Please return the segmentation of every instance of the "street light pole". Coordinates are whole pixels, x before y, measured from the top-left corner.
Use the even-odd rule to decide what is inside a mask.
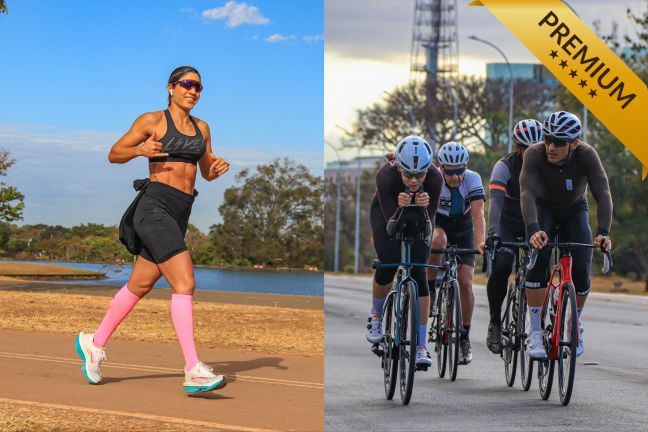
[[[487,41],[472,35],[467,38],[469,39],[481,42],[490,46],[497,50],[501,54],[505,61],[509,70],[510,79],[509,82],[509,130],[508,149],[508,153],[512,152],[512,144],[513,122],[513,87],[514,81],[512,69],[510,64],[504,52],[495,45]]]
[[[360,151],[358,148],[358,154],[357,159],[358,165],[358,169],[356,181],[357,182],[356,199],[356,209],[355,232],[355,243],[354,266],[354,273],[357,274],[359,270],[359,254],[360,232],[360,195],[361,179],[362,173],[360,161]]]
[[[340,212],[341,190],[341,185],[339,171],[341,167],[341,161],[338,149],[327,141],[325,141],[335,152],[337,157],[338,165],[338,169],[336,173],[337,199],[336,197],[336,215],[335,230],[334,271],[336,274],[339,270],[339,242],[340,220]]]

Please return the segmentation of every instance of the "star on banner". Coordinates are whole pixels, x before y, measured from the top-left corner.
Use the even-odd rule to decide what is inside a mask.
[[[579,85],[583,88],[587,86],[587,80],[580,80],[580,81]]]
[[[552,50],[549,55],[553,58],[551,59],[555,59],[558,55],[557,51],[553,50]]]
[[[573,78],[574,78],[578,75],[577,74],[576,70],[570,70],[572,71],[568,74]]]
[[[597,93],[596,90],[592,89],[593,90],[590,90],[589,94],[593,99],[596,95],[597,97]]]
[[[567,68],[567,62],[565,60],[561,60],[560,65],[563,70],[566,66]]]

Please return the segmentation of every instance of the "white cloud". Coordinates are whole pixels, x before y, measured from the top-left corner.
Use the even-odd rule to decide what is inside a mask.
[[[266,25],[270,23],[269,19],[263,16],[259,9],[255,6],[251,6],[244,2],[238,3],[235,1],[228,1],[224,6],[216,8],[209,9],[202,12],[202,17],[207,19],[216,20],[227,20],[226,26],[233,28],[244,24],[257,25]]]
[[[274,43],[285,42],[290,40],[294,40],[297,38],[293,35],[290,35],[286,36],[279,33],[276,33],[266,38],[266,41],[270,43]]]
[[[302,38],[302,40],[308,43],[316,43],[324,40],[324,36],[322,35],[307,35]]]

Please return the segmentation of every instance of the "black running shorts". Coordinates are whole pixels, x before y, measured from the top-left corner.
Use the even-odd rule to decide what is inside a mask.
[[[157,182],[151,182],[140,200],[134,213],[134,228],[142,243],[141,257],[149,261],[159,264],[164,262],[187,249],[184,239],[193,202],[197,193],[190,195],[163,183]]]

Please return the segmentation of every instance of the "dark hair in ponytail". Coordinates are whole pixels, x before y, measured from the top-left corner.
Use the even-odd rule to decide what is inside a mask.
[[[168,80],[168,84],[172,84],[180,79],[184,75],[188,73],[196,73],[200,77],[201,77],[200,73],[192,66],[182,66],[173,70]],[[168,95],[168,105],[170,105],[171,95]]]

